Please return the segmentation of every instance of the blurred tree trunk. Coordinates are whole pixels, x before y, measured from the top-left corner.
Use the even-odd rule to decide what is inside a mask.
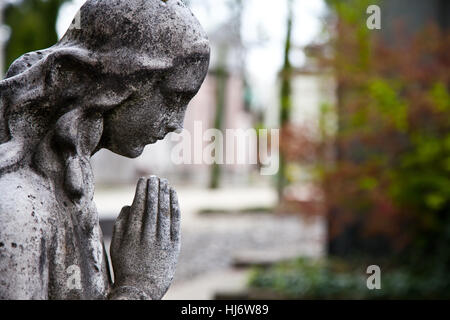
[[[290,56],[292,44],[293,7],[294,0],[288,0],[287,32],[284,49],[284,63],[281,72],[280,108],[280,113],[279,117],[280,121],[280,128],[283,129],[283,127],[289,123],[291,115],[292,103],[292,87],[291,83],[292,75],[292,65],[290,61]],[[283,154],[280,154],[280,163],[278,175],[278,185],[277,185],[279,200],[281,203],[283,191],[287,184],[286,167],[286,162]]]
[[[5,62],[4,55],[4,46],[9,35],[7,36],[4,29],[1,29],[0,32],[0,79],[2,79],[4,75],[5,71],[5,67],[4,66]],[[1,1],[0,2],[0,28],[4,28],[4,10],[6,6],[7,5]]]
[[[223,26],[227,28],[227,34],[219,41],[223,42],[218,46],[218,63],[215,69],[211,73],[215,76],[216,90],[216,112],[215,116],[214,127],[219,130],[222,130],[224,126],[225,114],[225,110],[227,101],[227,84],[229,75],[230,65],[228,59],[229,51],[242,46],[241,33],[242,14],[244,7],[243,0],[226,0],[225,3],[229,6],[231,14],[228,23]],[[219,187],[221,174],[221,165],[214,162],[211,167],[211,170],[209,186],[211,189],[215,189]],[[240,68],[243,71],[243,62]]]
[[[226,100],[226,92],[227,82],[228,76],[226,68],[226,63],[227,49],[224,47],[220,49],[219,56],[219,63],[217,68],[214,72],[215,76],[216,90],[216,111],[215,115],[214,128],[222,130],[224,121]],[[216,189],[219,187],[220,177],[220,165],[214,162],[211,167],[210,183],[209,186],[212,189]]]

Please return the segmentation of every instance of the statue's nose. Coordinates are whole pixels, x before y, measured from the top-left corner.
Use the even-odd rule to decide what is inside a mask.
[[[168,132],[175,132],[179,133],[183,128],[184,117],[184,113],[181,113],[171,119],[168,124],[167,127]]]
[[[180,133],[180,132],[183,128],[182,123],[181,125],[178,121],[174,121],[170,123],[169,123],[167,127],[168,132],[173,132]]]

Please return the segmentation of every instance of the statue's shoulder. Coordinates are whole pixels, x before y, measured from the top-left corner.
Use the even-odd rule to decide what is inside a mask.
[[[50,211],[48,202],[51,198],[51,192],[46,188],[44,179],[32,171],[24,169],[9,173],[6,173],[0,176],[0,207],[0,229],[7,225],[11,225],[11,223],[19,222],[24,231],[28,227],[35,227],[48,217]]]

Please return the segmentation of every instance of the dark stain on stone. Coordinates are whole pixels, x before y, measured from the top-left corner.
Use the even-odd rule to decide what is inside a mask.
[[[44,266],[47,259],[45,244],[45,239],[43,238],[41,238],[40,250],[39,267],[39,274],[41,275],[41,279],[44,271]]]

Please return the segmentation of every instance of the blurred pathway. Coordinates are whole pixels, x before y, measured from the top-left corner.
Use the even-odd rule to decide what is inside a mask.
[[[323,254],[324,242],[324,225],[320,219],[305,220],[297,216],[285,216],[266,213],[210,213],[198,214],[199,210],[206,209],[230,211],[274,206],[276,202],[276,193],[268,188],[241,188],[212,190],[177,188],[182,212],[182,248],[174,282],[164,299],[211,299],[217,290],[239,290],[245,286],[247,277],[246,271],[237,271],[231,268],[233,262],[252,260],[259,261],[266,260],[270,261],[297,256],[319,256]],[[131,187],[117,190],[97,190],[95,198],[101,219],[114,220],[122,206],[131,203],[135,190]]]

